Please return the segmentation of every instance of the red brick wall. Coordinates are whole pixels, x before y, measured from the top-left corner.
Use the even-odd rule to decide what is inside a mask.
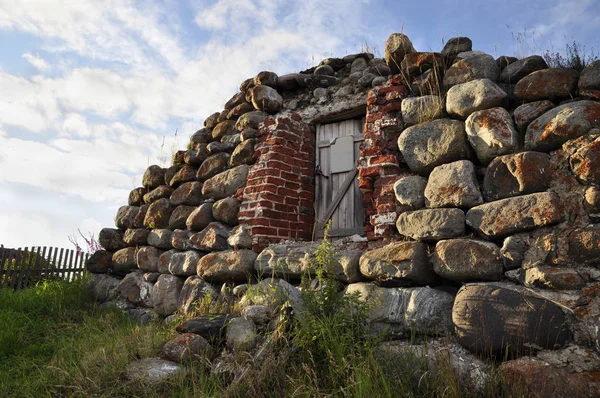
[[[393,183],[407,171],[399,165],[402,161],[397,144],[398,137],[403,128],[401,113],[401,101],[408,96],[409,91],[401,75],[395,75],[389,79],[387,83],[372,90],[369,94],[367,102],[367,110],[365,130],[365,140],[361,147],[361,156],[358,163],[359,173],[359,186],[364,196],[365,212],[370,222],[365,228],[369,240],[373,240],[388,236],[395,232],[395,222],[400,211],[393,190]]]
[[[302,122],[299,115],[294,114],[290,117],[268,118],[258,131],[255,152],[256,163],[251,167],[243,193],[239,216],[240,223],[248,225],[251,230],[255,251],[264,248],[269,242],[277,242],[283,239],[304,240],[312,239],[314,220],[314,208],[315,192],[314,179],[315,157],[315,133],[307,124]]]

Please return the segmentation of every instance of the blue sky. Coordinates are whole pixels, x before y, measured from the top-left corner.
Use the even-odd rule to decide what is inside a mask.
[[[80,229],[86,234],[111,225],[118,206],[126,204],[128,192],[141,183],[141,176],[149,164],[167,165],[173,151],[186,147],[189,136],[201,126],[204,118],[217,110],[236,92],[240,82],[264,69],[282,74],[304,69],[329,56],[341,56],[369,49],[381,57],[388,34],[402,31],[410,37],[417,51],[441,50],[444,41],[459,34],[472,38],[475,49],[495,55],[528,55],[548,49],[563,50],[565,43],[575,40],[600,53],[600,0],[475,1],[289,0],[175,0],[136,1],[114,0],[0,0],[0,191],[0,243],[9,246],[51,245],[69,247],[68,236]]]

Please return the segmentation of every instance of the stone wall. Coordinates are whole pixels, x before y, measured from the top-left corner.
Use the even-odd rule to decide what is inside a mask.
[[[580,71],[550,68],[539,55],[525,58],[498,57],[473,50],[470,38],[452,38],[440,52],[416,52],[406,35],[392,34],[386,44],[385,61],[366,53],[324,60],[317,68],[281,77],[266,71],[244,82],[223,111],[206,118],[205,128],[192,135],[189,150],[176,153],[174,166],[166,169],[151,165],[144,177],[143,186],[132,191],[127,205],[118,210],[115,229],[103,229],[99,239],[105,250],[94,254],[87,267],[96,276],[96,292],[101,299],[118,299],[125,306],[151,308],[161,316],[187,312],[200,296],[233,290],[243,302],[243,285],[267,275],[297,283],[301,275],[313,272],[315,243],[277,243],[282,240],[310,240],[314,221],[314,124],[341,120],[366,114],[365,137],[357,167],[359,188],[364,193],[366,242],[337,241],[336,277],[347,285],[346,293],[356,292],[378,304],[371,315],[372,327],[396,337],[449,334],[472,353],[516,356],[537,354],[575,344],[593,356],[600,347],[600,106],[600,60]],[[296,288],[286,283],[288,293]]]

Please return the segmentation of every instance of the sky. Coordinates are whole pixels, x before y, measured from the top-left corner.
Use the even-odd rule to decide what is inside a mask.
[[[127,202],[129,191],[140,185],[144,170],[153,163],[168,167],[172,153],[186,147],[189,138],[210,114],[222,110],[223,104],[238,91],[239,83],[265,69],[281,74],[296,72],[319,63],[323,58],[360,52],[367,49],[382,58],[386,39],[394,31],[408,35],[417,51],[439,51],[447,39],[459,35],[471,37],[474,49],[495,55],[527,56],[547,50],[562,51],[566,43],[575,41],[600,53],[600,0],[437,0],[433,1],[333,0],[16,0],[0,0],[0,244],[9,247],[53,246],[71,248],[68,236],[96,234],[104,227],[113,227],[116,210]]]

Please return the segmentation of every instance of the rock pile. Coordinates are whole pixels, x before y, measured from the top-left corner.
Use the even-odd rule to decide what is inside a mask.
[[[95,253],[87,264],[99,301],[118,300],[134,316],[143,319],[189,313],[203,297],[231,297],[244,305],[243,317],[196,318],[185,323],[178,330],[206,337],[221,336],[230,349],[249,350],[257,347],[256,336],[276,319],[274,306],[279,291],[299,314],[303,311],[298,289],[292,285],[302,276],[313,272],[316,243],[276,243],[261,251],[256,245],[257,234],[270,232],[274,238],[290,236],[294,225],[311,225],[315,218],[309,202],[314,196],[314,175],[310,174],[311,160],[308,124],[367,111],[364,142],[359,163],[359,186],[364,196],[369,244],[341,242],[337,247],[336,278],[346,284],[346,291],[377,303],[370,317],[374,329],[392,336],[452,334],[461,346],[476,355],[519,356],[556,350],[571,344],[600,349],[600,194],[600,60],[581,70],[549,68],[541,56],[495,58],[473,49],[470,38],[451,38],[440,52],[417,52],[407,36],[395,33],[387,41],[384,60],[365,53],[326,59],[308,71],[281,76],[265,71],[244,82],[222,111],[205,118],[205,127],[191,136],[189,149],[175,154],[173,167],[149,166],[141,186],[130,193],[129,204],[118,209],[114,227],[102,230],[99,237],[104,250]],[[296,175],[285,161],[272,162],[278,151],[292,159],[291,144],[301,146]],[[244,189],[250,179],[260,178],[260,185],[252,191]],[[269,285],[268,294],[244,293]],[[505,372],[519,373],[508,361]],[[262,171],[261,166],[277,172],[277,177]],[[541,372],[539,362],[525,364]],[[259,227],[247,213],[262,219]],[[246,200],[252,192],[252,206]]]

